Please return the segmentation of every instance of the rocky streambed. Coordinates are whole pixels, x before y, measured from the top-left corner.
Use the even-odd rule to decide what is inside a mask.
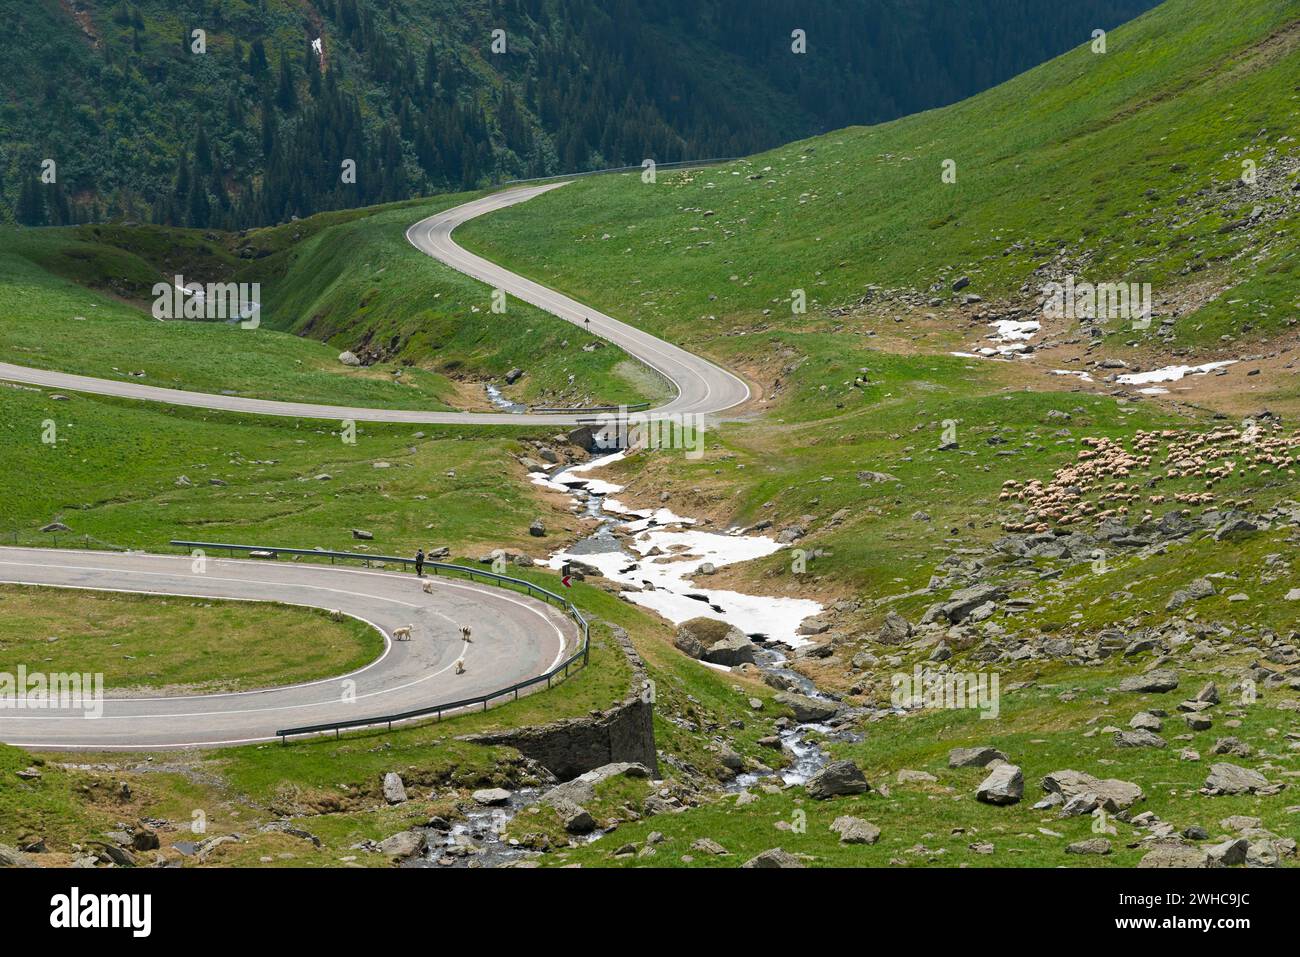
[[[710,532],[693,518],[677,515],[667,508],[633,510],[614,498],[624,489],[591,473],[625,458],[626,452],[615,452],[580,464],[533,470],[530,477],[534,484],[568,495],[576,512],[592,521],[591,533],[551,555],[545,563],[556,570],[567,564],[580,574],[600,575],[617,586],[624,599],[654,611],[676,624],[703,618],[715,619],[733,634],[743,635],[748,646],[739,659],[763,672],[765,682],[779,690],[778,701],[794,706],[795,718],[779,718],[769,746],[790,755],[790,762],[778,772],[764,767],[740,771],[723,787],[734,794],[762,784],[781,786],[802,784],[827,766],[829,758],[820,741],[826,738],[852,737],[841,703],[820,691],[810,679],[789,667],[787,653],[809,642],[799,632],[800,624],[824,610],[816,601],[753,595],[709,587],[701,581],[723,566],[767,556],[788,545],[740,527]],[[573,837],[589,842],[604,835],[600,829],[579,819],[586,812],[567,796],[574,781],[545,793],[540,789],[476,791],[459,821],[437,820],[394,837],[412,845],[403,867],[503,866],[517,864],[531,856],[531,848],[505,836],[509,823],[541,802],[577,819]],[[704,660],[706,665],[728,672],[730,666]]]

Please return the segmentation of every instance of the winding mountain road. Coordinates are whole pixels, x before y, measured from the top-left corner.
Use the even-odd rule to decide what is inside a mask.
[[[259,691],[197,696],[107,698],[101,716],[92,719],[76,711],[0,709],[0,741],[45,750],[131,750],[219,746],[273,740],[275,729],[402,712],[482,694],[545,673],[577,646],[577,625],[543,602],[497,588],[446,579],[433,579],[433,595],[425,594],[411,575],[300,563],[208,559],[204,573],[193,572],[189,557],[0,547],[0,582],[284,603],[336,609],[372,624],[384,633],[387,647],[379,659],[351,675]],[[424,219],[407,229],[407,239],[419,250],[461,272],[507,292],[615,344],[672,382],[678,396],[646,416],[715,415],[746,402],[750,392],[742,380],[708,361],[465,251],[452,240],[453,229],[470,219],[527,200],[566,184],[552,183],[493,194]],[[463,413],[347,407],[190,392],[0,363],[0,379],[48,388],[238,413],[391,423],[558,425],[592,421],[592,413],[558,414]],[[389,641],[393,628],[414,624],[413,641]],[[460,624],[472,625],[474,641],[464,645],[458,631]],[[454,662],[464,657],[467,672],[456,675]]]
[[[142,750],[221,746],[275,740],[275,729],[403,712],[480,695],[546,673],[581,645],[577,624],[551,605],[508,590],[454,579],[426,577],[434,591],[427,595],[414,575],[303,563],[208,559],[202,572],[196,572],[190,557],[0,547],[0,582],[176,596],[275,602],[337,610],[375,626],[385,635],[385,650],[375,661],[348,675],[257,691],[191,696],[115,698],[107,691],[102,716],[89,718],[83,711],[0,708],[0,742],[43,750]],[[410,641],[391,641],[393,629],[413,625]],[[472,641],[463,643],[458,626],[472,624]],[[456,660],[463,659],[466,672],[456,675]]]
[[[472,218],[525,201],[566,184],[556,183],[503,191],[436,214],[412,225],[405,235],[415,247],[440,262],[583,328],[619,347],[666,378],[679,393],[671,402],[644,414],[650,417],[673,415],[715,415],[744,403],[751,393],[743,381],[721,367],[464,250],[452,240],[453,229]],[[57,372],[0,362],[0,379],[54,389],[239,413],[305,418],[389,423],[491,425],[575,425],[593,419],[593,414],[474,413],[384,409],[269,400],[187,391]]]

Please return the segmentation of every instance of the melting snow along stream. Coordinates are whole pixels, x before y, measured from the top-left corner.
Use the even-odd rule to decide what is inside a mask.
[[[696,579],[707,577],[706,565],[717,568],[764,557],[786,547],[767,536],[747,534],[739,527],[721,533],[702,530],[694,519],[677,515],[667,508],[633,510],[614,498],[623,487],[587,474],[626,458],[627,452],[616,452],[551,474],[536,471],[529,477],[536,485],[569,495],[597,525],[591,535],[552,555],[546,564],[558,570],[565,562],[578,562],[599,570],[605,578],[622,586],[624,598],[654,611],[675,624],[697,617],[715,618],[734,626],[757,641],[756,660],[760,670],[779,677],[790,690],[813,697],[825,697],[808,678],[789,668],[783,651],[801,647],[809,640],[797,633],[800,622],[823,611],[820,603],[811,600],[760,596],[704,587]],[[539,796],[534,792],[514,793],[508,806],[477,810],[448,830],[428,830],[429,856],[411,864],[499,866],[524,853],[501,839],[501,833],[514,814]],[[801,784],[826,763],[827,755],[814,739],[818,735],[845,735],[825,725],[791,723],[779,736],[793,760],[779,775],[786,784]],[[757,784],[764,776],[745,772],[730,782],[729,790],[737,791]]]

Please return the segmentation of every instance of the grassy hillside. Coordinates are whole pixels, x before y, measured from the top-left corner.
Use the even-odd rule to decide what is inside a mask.
[[[1295,319],[1297,154],[1293,134],[1300,111],[1293,92],[1300,79],[1296,10],[1288,1],[1173,0],[1109,35],[1104,55],[1087,45],[960,104],[875,127],[847,129],[720,168],[661,176],[654,186],[632,176],[594,178],[464,227],[464,243],[652,329],[706,339],[744,328],[789,323],[791,289],[806,289],[810,324],[828,311],[884,298],[896,312],[912,305],[946,306],[974,292],[990,300],[1033,301],[1044,282],[1071,274],[1095,282],[1152,282],[1159,318],[1175,316],[1173,343],[1212,348],[1224,334],[1249,340],[1279,332]],[[1258,165],[1256,185],[1240,183],[1246,159]],[[956,183],[942,182],[943,162],[956,162]],[[971,284],[955,296],[951,284],[964,275]]]
[[[464,194],[376,209],[324,214],[284,226],[239,233],[121,225],[35,229],[0,228],[0,348],[17,364],[172,388],[273,399],[411,409],[487,408],[481,382],[493,379],[513,401],[536,404],[576,405],[633,402],[665,396],[668,385],[617,350],[528,304],[508,299],[505,314],[492,313],[491,290],[420,253],[405,240],[405,228],[421,218],[471,198]],[[153,286],[179,275],[187,282],[259,282],[262,326],[252,330],[224,322],[158,321],[152,318]],[[362,368],[343,366],[337,356],[346,349],[362,357]],[[503,376],[515,367],[527,374],[508,388]]]

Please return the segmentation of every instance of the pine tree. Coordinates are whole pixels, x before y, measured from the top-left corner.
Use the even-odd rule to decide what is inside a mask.
[[[31,175],[23,181],[15,211],[15,217],[18,223],[28,226],[37,226],[44,225],[46,221],[46,214],[44,198],[40,184],[35,176]]]
[[[292,74],[286,52],[281,49],[280,58],[279,81],[276,97],[276,105],[286,114],[292,114],[297,109],[297,96]]]

